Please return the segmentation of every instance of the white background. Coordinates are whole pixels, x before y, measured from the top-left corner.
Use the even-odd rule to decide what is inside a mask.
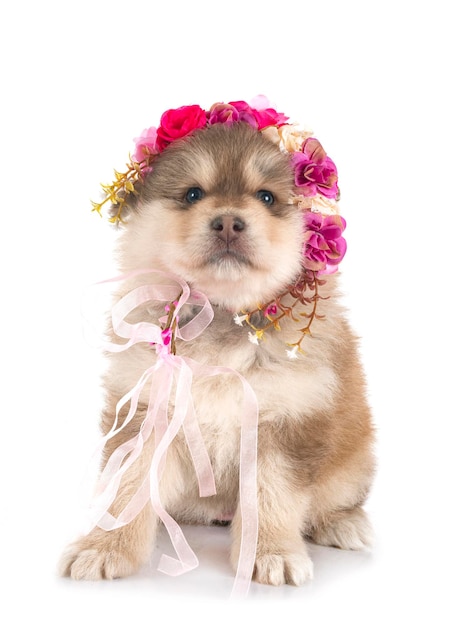
[[[23,624],[38,621],[67,624],[177,623],[188,618],[203,624],[233,623],[368,624],[450,624],[449,512],[450,330],[449,284],[450,194],[450,33],[445,0],[412,1],[234,1],[63,2],[18,0],[1,6],[0,62],[2,67],[1,126],[2,417],[1,422],[1,614],[2,623]],[[368,507],[378,539],[371,555],[312,547],[316,578],[303,588],[252,586],[250,597],[242,606],[228,601],[233,579],[227,560],[228,536],[223,529],[189,529],[187,534],[202,563],[195,572],[173,580],[156,571],[154,562],[132,579],[94,584],[59,579],[55,572],[59,553],[78,528],[80,482],[98,433],[100,356],[83,339],[80,314],[81,293],[89,284],[115,274],[112,253],[114,234],[106,220],[90,213],[90,199],[99,199],[99,182],[109,182],[114,168],[121,169],[141,129],[157,124],[162,111],[195,102],[206,108],[216,101],[247,100],[262,92],[293,120],[312,127],[338,166],[349,250],[343,265],[343,288],[355,328],[362,337],[362,352],[378,436],[378,474]]]

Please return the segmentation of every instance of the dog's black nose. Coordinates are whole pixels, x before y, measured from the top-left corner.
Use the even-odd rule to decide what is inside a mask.
[[[215,218],[211,221],[211,228],[221,240],[229,243],[237,239],[242,231],[245,230],[246,224],[241,218],[231,215],[222,215]]]

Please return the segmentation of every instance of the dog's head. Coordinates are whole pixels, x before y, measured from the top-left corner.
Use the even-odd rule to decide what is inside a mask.
[[[172,143],[152,164],[152,170],[146,177],[138,202],[128,217],[120,247],[124,269],[153,268],[176,274],[206,295],[213,304],[237,310],[270,300],[295,280],[301,271],[302,222],[297,204],[292,202],[293,190],[293,169],[289,155],[282,153],[277,146],[248,124],[238,123],[230,126],[219,124],[198,130],[191,135]]]

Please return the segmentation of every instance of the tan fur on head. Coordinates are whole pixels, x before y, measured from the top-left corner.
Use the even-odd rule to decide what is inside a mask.
[[[370,487],[373,471],[373,432],[355,340],[337,300],[336,276],[328,277],[319,311],[326,319],[317,322],[303,345],[307,354],[293,361],[286,358],[286,343],[295,339],[302,322],[286,319],[280,332],[272,331],[259,346],[248,342],[248,329],[233,324],[233,313],[275,298],[302,273],[302,224],[297,206],[291,203],[293,176],[289,157],[247,124],[217,125],[198,131],[168,147],[153,163],[136,208],[130,213],[119,243],[119,262],[123,272],[146,267],[176,274],[209,298],[216,312],[212,324],[194,341],[177,346],[180,354],[202,363],[232,367],[247,379],[257,396],[259,406],[258,477],[259,535],[254,578],[268,584],[300,584],[312,576],[312,566],[304,539],[308,536],[319,543],[350,549],[360,549],[371,541],[371,527],[361,507]],[[195,474],[182,435],[177,436],[170,449],[160,488],[166,508],[178,521],[189,523],[210,523],[238,510],[239,439],[241,418],[240,383],[226,376],[194,381],[192,393],[202,434],[215,472],[218,496],[199,499]],[[157,520],[149,505],[130,525],[108,533],[98,529],[69,548],[62,562],[62,572],[75,578],[109,578],[129,574],[143,563],[155,543]],[[128,351],[112,355],[105,379],[107,399],[101,428],[107,433],[114,420],[116,403],[136,382],[155,357],[147,346],[137,345]],[[125,476],[113,509],[119,511],[142,482],[153,451],[148,445],[141,460]],[[236,567],[240,538],[240,515],[234,515],[232,561]],[[136,419],[110,445],[109,452],[136,433]],[[155,324],[163,312],[161,307],[150,307],[143,313]]]

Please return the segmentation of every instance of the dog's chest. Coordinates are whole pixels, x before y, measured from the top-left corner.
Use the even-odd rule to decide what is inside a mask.
[[[222,334],[222,338],[214,347],[207,336],[205,344],[199,342],[190,352],[191,357],[225,369],[214,376],[194,379],[192,391],[199,422],[205,425],[209,424],[219,432],[226,428],[239,426],[242,422],[243,406],[243,399],[247,386],[255,393],[259,412],[259,421],[273,420],[281,416],[300,420],[305,416],[329,407],[337,390],[337,377],[331,365],[324,361],[315,363],[302,358],[289,360],[283,338],[275,335],[269,336],[261,346],[250,343],[246,332],[239,335]]]
[[[248,336],[249,328],[239,328],[232,320],[232,315],[216,315],[212,324],[196,338],[189,342],[177,341],[177,355],[192,366],[192,382],[190,392],[198,421],[204,434],[212,444],[216,441],[223,450],[236,443],[242,422],[244,406],[243,399],[250,389],[256,398],[259,414],[259,422],[290,418],[301,421],[302,417],[329,408],[337,391],[337,378],[331,365],[324,359],[313,362],[302,357],[292,360],[288,358],[284,333],[271,333],[259,346],[250,342]],[[113,384],[118,383],[125,395],[137,382],[149,366],[155,363],[156,355],[153,348],[141,345],[114,356],[110,373],[113,377]]]

